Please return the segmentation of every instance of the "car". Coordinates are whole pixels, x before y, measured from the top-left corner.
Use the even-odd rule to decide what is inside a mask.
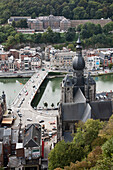
[[[21,111],[18,109],[17,112],[18,113]]]
[[[27,118],[27,121],[32,121],[32,119],[31,118]]]
[[[48,136],[49,134],[49,137],[52,137],[52,132],[49,132]]]
[[[14,114],[13,116],[13,120],[16,120],[16,116]]]
[[[21,106],[21,104],[19,104],[18,107],[19,109]]]
[[[24,98],[21,100],[24,101],[26,99]]]
[[[45,120],[40,120],[39,123],[43,123],[44,121]]]
[[[22,113],[18,113],[18,116],[21,117],[22,117]]]
[[[28,95],[28,93],[27,91],[25,95]]]
[[[57,130],[56,127],[53,127],[52,130]]]

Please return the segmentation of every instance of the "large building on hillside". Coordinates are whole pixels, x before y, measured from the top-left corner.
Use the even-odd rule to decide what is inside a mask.
[[[51,15],[47,16],[42,16],[35,18],[37,19],[32,19],[29,17],[11,17],[8,19],[8,23],[10,24],[14,21],[18,21],[22,19],[26,19],[28,24],[28,27],[32,30],[32,34],[35,31],[41,32],[46,31],[48,27],[52,27],[50,28],[54,31],[60,32],[61,31],[67,31],[68,29],[68,28],[72,27],[76,27],[81,24],[85,24],[86,22],[90,22],[96,24],[100,24],[103,28],[103,26],[111,21],[111,19],[97,19],[81,20],[73,20],[67,19],[63,16],[56,16]],[[25,33],[25,29],[24,32],[22,33]],[[20,30],[19,31],[20,33]]]
[[[109,118],[112,114],[112,102],[111,97],[107,95],[109,94],[104,93],[96,95],[96,83],[89,73],[87,77],[84,74],[85,62],[83,57],[82,56],[82,50],[81,43],[80,39],[78,39],[76,49],[76,54],[73,60],[73,76],[70,78],[67,74],[65,77],[62,82],[61,89],[61,99],[59,109],[59,114],[57,118],[57,139],[58,141],[63,139],[66,141],[72,141],[72,136],[71,134],[75,132],[75,125],[78,121],[82,121],[84,122],[91,118],[94,119],[99,119],[103,121],[105,121],[109,119]]]

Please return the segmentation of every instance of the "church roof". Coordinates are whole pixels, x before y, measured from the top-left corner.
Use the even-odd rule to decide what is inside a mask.
[[[82,92],[80,88],[79,88],[76,93],[74,99],[74,103],[82,103],[86,102],[86,99]]]
[[[76,55],[73,59],[73,68],[75,71],[78,70],[83,70],[85,67],[85,62],[83,57],[82,56],[82,48],[80,38],[80,36],[77,41],[76,51]]]
[[[82,119],[83,122],[85,122],[89,119],[91,118],[91,106],[87,103],[84,113]]]
[[[62,120],[65,121],[76,121],[84,119],[88,117],[88,118],[90,117],[89,106],[88,108],[86,103],[63,103],[62,106]]]
[[[67,74],[63,80],[63,81],[64,86],[68,86],[66,85],[71,86],[72,86],[72,82],[68,75]]]
[[[93,116],[90,116],[94,119],[107,120],[108,120],[112,114],[112,102],[109,100],[105,101],[107,100],[103,101],[105,100],[101,101],[93,101],[90,103],[91,107],[91,115]]]
[[[89,73],[87,78],[86,79],[85,84],[90,84],[88,85],[95,84],[96,84],[95,80],[91,77],[90,73]]]

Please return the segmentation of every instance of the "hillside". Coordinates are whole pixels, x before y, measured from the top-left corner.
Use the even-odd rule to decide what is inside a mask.
[[[0,22],[1,24],[5,23],[10,16],[32,16],[32,18],[35,18],[37,16],[48,15],[52,14],[58,16],[58,15],[62,15],[70,19],[92,19],[109,18],[113,19],[113,1],[111,0],[64,0],[57,0],[59,1],[51,0],[32,0],[34,1],[28,0],[0,0]]]

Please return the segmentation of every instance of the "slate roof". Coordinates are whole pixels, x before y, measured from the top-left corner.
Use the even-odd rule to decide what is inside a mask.
[[[90,84],[88,85],[94,84],[92,85],[96,84],[95,80],[91,77],[90,72],[89,72],[88,76],[85,81],[85,84]]]
[[[89,119],[91,118],[91,108],[89,104],[87,103],[84,113],[82,119],[83,122],[85,122]]]
[[[63,80],[63,81],[64,86],[68,86],[66,85],[71,86],[72,86],[72,80],[69,78],[68,73]]]
[[[74,102],[77,103],[85,103],[86,102],[86,98],[85,97],[80,89],[81,88],[79,88],[76,93],[75,97],[74,98]]]
[[[39,124],[30,124],[28,125],[27,125],[24,138],[24,147],[35,147],[40,146],[41,136],[41,125]]]
[[[8,167],[13,168],[18,168],[23,164],[25,164],[25,159],[23,157],[22,159],[18,158],[15,156],[10,156],[9,158]]]
[[[103,101],[105,100],[101,101],[93,101],[90,103],[91,107],[91,118],[95,119],[108,120],[112,114],[112,102],[110,100],[106,101],[107,100]]]

